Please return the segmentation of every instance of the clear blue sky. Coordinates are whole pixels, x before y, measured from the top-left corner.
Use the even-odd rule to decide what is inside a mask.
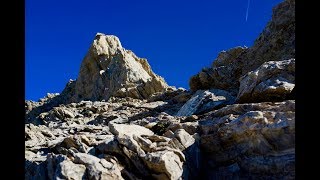
[[[80,68],[80,64],[97,32],[118,36],[124,48],[132,50],[139,57],[147,58],[154,72],[162,76],[171,85],[188,89],[188,81],[190,77],[211,64],[219,52],[240,45],[251,46],[256,38],[270,19],[273,7],[282,0],[251,0],[249,10],[248,21],[245,20],[248,0],[141,0],[26,0],[25,33],[25,59],[26,63],[25,86],[25,98],[29,100],[37,100],[48,93],[61,92],[69,79],[76,79]]]

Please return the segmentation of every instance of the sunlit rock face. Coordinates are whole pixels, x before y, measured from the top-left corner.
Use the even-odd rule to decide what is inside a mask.
[[[213,62],[211,67],[204,68],[197,74],[191,77],[189,81],[190,90],[195,91],[201,89],[208,89],[213,88],[226,90],[236,95],[237,95],[239,88],[239,79],[249,72],[254,70],[260,66],[265,62],[270,61],[280,61],[295,58],[295,0],[286,0],[274,7],[272,17],[262,32],[251,47],[238,47],[232,48],[226,51],[222,51]]]
[[[106,100],[113,96],[116,97],[129,97],[142,99],[147,98],[154,93],[164,91],[168,86],[164,80],[164,79],[152,72],[151,68],[146,59],[137,57],[132,51],[124,49],[116,36],[97,33],[93,42],[81,65],[80,70],[75,87],[75,93],[73,97],[73,101],[86,100],[100,100],[104,99]]]

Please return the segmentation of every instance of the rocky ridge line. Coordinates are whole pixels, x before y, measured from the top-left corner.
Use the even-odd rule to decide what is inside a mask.
[[[214,61],[210,67],[204,68],[197,74],[192,77],[189,82],[190,88],[193,92],[200,89],[208,89],[213,88],[226,90],[236,95],[239,89],[239,79],[247,73],[256,69],[265,62],[272,61],[280,61],[295,58],[295,0],[286,0],[273,8],[272,18],[259,36],[255,41],[253,46],[249,48],[239,46],[226,51],[222,51]]]

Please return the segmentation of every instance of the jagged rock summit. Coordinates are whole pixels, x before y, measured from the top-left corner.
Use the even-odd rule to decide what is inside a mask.
[[[153,72],[146,59],[137,57],[133,52],[122,47],[121,43],[118,37],[111,35],[106,35],[101,33],[97,33],[94,40],[81,65],[79,74],[75,84],[75,90],[71,101],[90,100],[107,100],[111,97],[130,97],[139,99],[143,99],[147,98],[154,93],[164,91],[168,86],[164,79]]]
[[[261,66],[264,62],[273,61],[280,61],[295,58],[295,0],[285,0],[274,7],[272,17],[264,29],[254,43],[252,47],[240,47],[240,46],[221,52],[213,62],[211,67],[204,68],[197,74],[191,77],[189,81],[190,88],[192,91],[203,90],[213,88],[226,90],[237,96],[239,89],[240,83],[239,79],[243,76]]]

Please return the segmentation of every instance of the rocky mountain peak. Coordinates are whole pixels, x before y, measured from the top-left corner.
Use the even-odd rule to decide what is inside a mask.
[[[122,47],[121,43],[118,37],[111,35],[106,35],[101,33],[97,33],[93,42],[82,62],[77,80],[75,86],[75,93],[71,101],[90,100],[106,100],[113,96],[116,97],[129,97],[141,99],[147,98],[154,93],[164,91],[168,86],[164,79],[153,72],[146,59],[137,57],[133,52]]]
[[[222,51],[214,61],[211,67],[202,69],[199,73],[191,77],[189,81],[189,86],[192,91],[203,90],[213,88],[221,89],[229,91],[234,95],[238,94],[240,83],[240,78],[249,72],[255,70],[264,63],[270,61],[280,61],[295,58],[295,0],[285,0],[274,7],[272,17],[258,37],[254,42],[253,46],[249,47],[238,47],[232,48],[226,51]]]
[[[123,48],[119,39],[119,38],[113,35],[106,35],[102,33],[97,33],[94,40],[92,46],[92,52],[99,56],[100,55],[107,55],[111,56],[116,54],[117,52],[122,50]]]

